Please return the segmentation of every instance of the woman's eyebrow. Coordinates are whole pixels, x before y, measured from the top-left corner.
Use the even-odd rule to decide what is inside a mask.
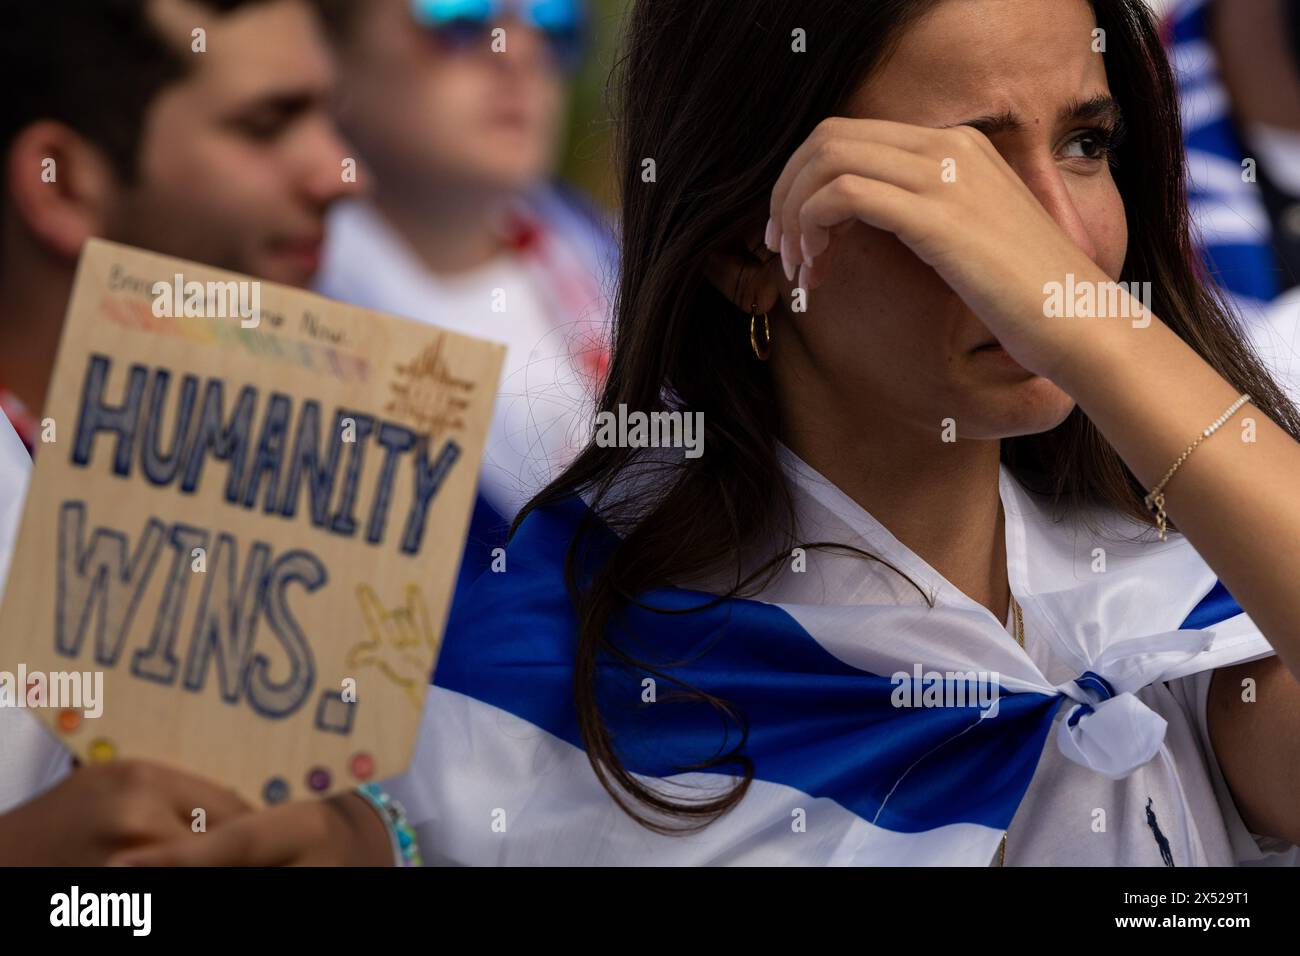
[[[1000,133],[1011,132],[1017,132],[1023,129],[1024,125],[1012,110],[1005,110],[1000,113],[986,115],[939,127],[946,129],[961,126],[970,126],[990,137]]]
[[[1109,93],[1099,93],[1085,100],[1073,99],[1058,111],[1057,120],[1058,124],[1074,122],[1101,120],[1117,126],[1122,118],[1122,111],[1118,102]],[[950,128],[961,126],[970,126],[990,137],[997,134],[1022,131],[1027,125],[1010,109],[994,114],[990,114],[939,127]]]
[[[1096,121],[1103,121],[1112,126],[1118,126],[1122,121],[1122,110],[1117,100],[1108,93],[1099,93],[1085,100],[1075,100],[1068,104],[1058,115],[1058,122]]]

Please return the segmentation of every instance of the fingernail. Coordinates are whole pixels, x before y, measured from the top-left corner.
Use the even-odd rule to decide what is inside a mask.
[[[803,289],[806,293],[811,289],[807,283],[808,266],[805,264],[801,264],[798,269],[798,278],[797,287]]]
[[[778,233],[777,226],[773,218],[769,217],[766,227],[764,241],[765,245],[771,252],[778,252]]]
[[[795,277],[794,257],[791,248],[791,244],[789,238],[783,234],[780,241],[780,247],[782,263],[784,272],[788,281],[793,281]]]
[[[801,236],[800,241],[800,248],[802,255],[804,265],[810,266],[812,264],[813,256],[809,254],[808,247],[805,236]]]

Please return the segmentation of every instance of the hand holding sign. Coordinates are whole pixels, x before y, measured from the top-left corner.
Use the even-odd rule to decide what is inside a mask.
[[[385,866],[394,864],[389,834],[377,814],[358,795],[345,793],[322,801],[296,802],[236,816],[197,840],[187,836],[117,853],[109,858],[109,865],[153,867],[272,866]]]
[[[187,773],[139,761],[123,760],[79,769],[36,800],[0,816],[0,865],[86,866],[107,864],[113,857],[140,845],[159,843],[188,847],[207,835],[206,827],[219,828],[251,812],[252,808],[227,789]],[[194,831],[196,810],[203,813],[205,832]]]

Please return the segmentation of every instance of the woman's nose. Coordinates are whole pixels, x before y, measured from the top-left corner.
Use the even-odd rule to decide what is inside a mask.
[[[1030,169],[1017,169],[1018,173],[1042,206],[1064,231],[1091,259],[1096,260],[1098,251],[1082,214],[1066,182],[1054,160],[1036,161]]]

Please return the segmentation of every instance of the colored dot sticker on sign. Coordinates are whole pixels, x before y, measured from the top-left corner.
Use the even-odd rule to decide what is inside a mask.
[[[362,752],[354,755],[351,761],[351,771],[354,777],[361,780],[367,780],[374,774],[375,764],[373,757],[369,753]]]
[[[264,785],[263,796],[266,802],[270,804],[283,802],[287,798],[289,791],[288,783],[282,778],[278,777],[273,777]]]
[[[331,778],[328,770],[322,767],[318,767],[311,770],[307,777],[307,784],[309,788],[315,791],[323,791],[329,788]]]
[[[80,726],[82,719],[82,712],[75,709],[64,709],[58,714],[57,721],[58,728],[65,733],[70,733],[76,730]]]
[[[96,763],[101,763],[110,761],[115,757],[116,753],[114,745],[109,741],[101,738],[92,742],[88,749],[88,756],[90,761]]]

